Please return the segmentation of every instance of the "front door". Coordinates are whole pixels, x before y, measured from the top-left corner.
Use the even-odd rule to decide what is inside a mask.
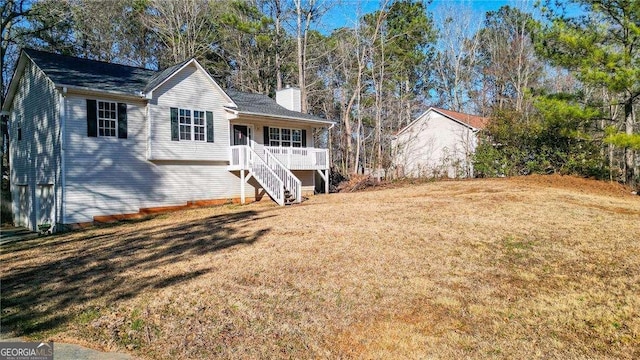
[[[233,145],[250,145],[251,135],[251,128],[245,125],[233,125]]]

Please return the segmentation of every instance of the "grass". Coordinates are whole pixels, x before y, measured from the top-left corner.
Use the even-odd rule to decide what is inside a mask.
[[[281,208],[269,203],[188,210],[147,220],[10,244],[2,248],[2,332],[16,335],[75,342],[97,348],[126,351],[143,358],[463,358],[640,358],[640,200],[609,184],[567,177],[531,177],[525,178],[399,185],[379,190],[315,197],[301,205]]]

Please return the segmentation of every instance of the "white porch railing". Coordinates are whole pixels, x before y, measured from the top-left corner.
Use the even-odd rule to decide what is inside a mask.
[[[231,158],[229,170],[249,170],[251,176],[253,176],[274,200],[281,206],[285,204],[285,189],[289,191],[295,198],[295,202],[301,202],[301,182],[271,154],[266,154],[265,159],[261,158],[249,145],[231,146]]]
[[[278,147],[268,146],[264,146],[265,153],[270,153],[284,165],[288,170],[324,170],[329,168],[328,149],[308,148]]]
[[[250,166],[251,173],[269,194],[280,206],[284,206],[285,202],[285,196],[284,192],[285,190],[284,184],[280,177],[276,174],[268,164],[258,156],[253,156]],[[253,150],[247,146],[249,150],[246,152],[253,152]]]
[[[267,151],[265,151],[265,161],[268,166],[274,171],[283,182],[286,190],[287,189],[296,202],[300,203],[302,201],[301,186],[301,181],[274,156],[274,155]]]
[[[249,170],[249,163],[251,162],[254,152],[249,150],[251,149],[247,146],[231,146],[231,153],[230,170]]]

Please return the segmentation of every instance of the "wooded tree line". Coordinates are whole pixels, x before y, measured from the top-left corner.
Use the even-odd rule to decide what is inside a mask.
[[[302,110],[337,122],[329,136],[318,136],[332,148],[332,160],[337,170],[347,175],[362,169],[393,169],[391,140],[395,133],[431,105],[492,118],[475,155],[475,170],[480,177],[536,173],[571,173],[623,181],[632,185],[639,181],[640,126],[636,118],[640,84],[640,2],[628,0],[572,0],[567,8],[551,0],[534,7],[524,3],[486,13],[482,19],[470,9],[457,6],[434,8],[428,1],[382,0],[377,11],[361,15],[354,23],[326,32],[327,13],[335,3],[317,0],[105,0],[6,0],[2,6],[2,101],[21,46],[26,46],[104,61],[161,69],[195,56],[224,88],[271,94],[287,85],[301,87]],[[348,1],[356,12],[359,3]]]

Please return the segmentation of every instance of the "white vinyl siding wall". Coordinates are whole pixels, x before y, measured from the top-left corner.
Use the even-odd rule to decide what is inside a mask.
[[[29,61],[20,80],[13,102],[11,110],[9,128],[11,139],[10,153],[11,181],[13,201],[12,207],[15,219],[21,225],[36,231],[38,223],[37,215],[43,215],[42,210],[38,208],[43,202],[37,197],[41,194],[36,190],[43,185],[53,185],[53,203],[58,205],[61,194],[59,184],[61,174],[60,151],[59,94],[54,85],[39,68]],[[47,216],[53,224],[59,220],[61,206],[54,206],[54,209],[47,209],[53,214]],[[18,141],[18,128],[21,128],[22,140]],[[25,199],[28,203],[20,205],[19,198]],[[49,197],[44,205],[50,207]],[[20,191],[28,193],[20,196]],[[27,214],[19,213],[26,210]]]
[[[292,172],[301,182],[302,193],[313,193],[315,190],[315,170],[293,170]]]
[[[403,169],[404,175],[410,177],[421,177],[444,176],[452,178],[463,177],[471,165],[469,154],[475,150],[476,142],[476,135],[470,128],[435,112],[430,111],[423,115],[407,129],[400,134],[394,143],[396,150],[395,164]]]
[[[147,146],[147,133],[146,110],[144,102],[116,100],[127,104],[128,139],[101,137],[88,137],[86,121],[86,97],[75,95],[67,97],[68,115],[66,125],[67,130],[66,175],[66,223],[78,223],[92,221],[94,216],[135,213],[141,208],[177,205],[184,205],[187,201],[236,198],[240,197],[240,181],[238,177],[227,170],[227,162],[197,161],[150,161],[146,160]],[[245,188],[248,196],[253,196],[255,189],[248,183]],[[220,141],[224,143],[228,152],[228,141]],[[211,109],[217,113],[219,109]]]
[[[153,98],[150,102],[151,135],[149,160],[190,160],[229,161],[229,124],[224,106],[227,102],[221,92],[217,90],[207,76],[194,65],[190,65],[178,72],[165,83],[153,92]],[[171,107],[191,110],[191,121],[193,125],[193,110],[213,111],[214,133],[214,143],[206,142],[206,131],[204,141],[185,140],[171,141],[171,130],[170,111]]]

